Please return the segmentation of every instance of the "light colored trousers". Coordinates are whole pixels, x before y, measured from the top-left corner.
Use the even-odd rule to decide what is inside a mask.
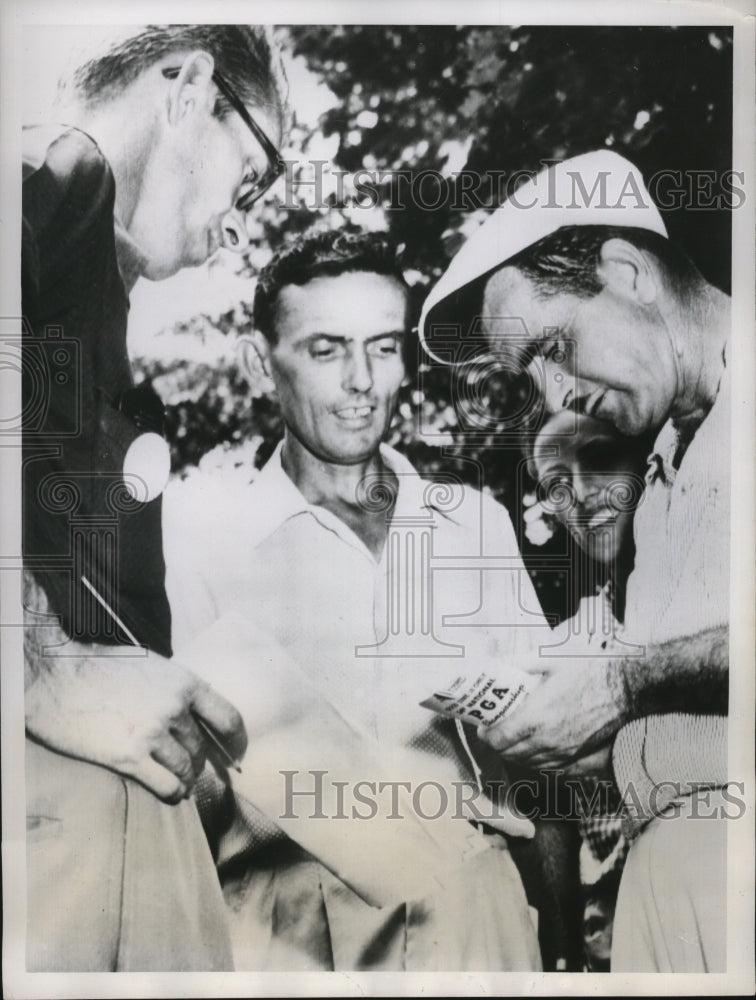
[[[721,788],[683,797],[673,805],[670,814],[652,819],[630,848],[620,886],[614,922],[611,972],[726,972],[727,910],[727,814],[736,815],[738,810],[723,797]]]
[[[27,830],[27,971],[34,972],[231,970],[233,966],[225,907],[213,860],[192,799],[173,806],[164,804],[142,786],[101,767],[57,754],[27,739],[26,748]]]
[[[383,907],[370,906],[310,855],[289,840],[273,844],[224,873],[224,891],[228,905],[236,968],[240,970],[282,971],[455,971],[459,972],[540,971],[541,963],[537,936],[521,880],[502,836],[488,836],[489,846],[464,863],[456,873],[450,872],[446,886],[422,899]]]

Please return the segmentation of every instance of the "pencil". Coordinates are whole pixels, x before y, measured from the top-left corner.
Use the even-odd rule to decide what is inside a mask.
[[[238,763],[232,756],[209,726],[198,714],[192,711],[192,715],[196,723],[206,736],[222,755],[227,763],[238,773],[242,773],[242,769]]]
[[[222,755],[226,762],[238,773],[242,773],[241,767],[220,741],[218,737],[209,726],[196,712],[192,712],[192,717],[205,736]],[[85,575],[81,575],[81,581],[123,632],[132,644],[137,647],[142,646],[133,634],[113,609],[98,592]]]

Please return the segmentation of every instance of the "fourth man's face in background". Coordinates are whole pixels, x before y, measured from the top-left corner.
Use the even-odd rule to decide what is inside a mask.
[[[608,423],[562,410],[547,421],[535,440],[533,459],[543,503],[572,534],[583,550],[599,562],[610,565],[632,537],[633,514],[644,488],[643,470],[633,440],[620,437]]]
[[[374,455],[389,429],[405,374],[403,355],[407,318],[407,298],[405,288],[392,277],[366,272],[349,272],[333,277],[319,277],[302,286],[286,285],[277,298],[275,320],[276,343],[269,350],[270,365],[286,427],[310,453],[327,462],[343,465],[358,464]]]

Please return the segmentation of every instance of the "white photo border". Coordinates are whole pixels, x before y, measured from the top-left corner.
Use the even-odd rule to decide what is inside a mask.
[[[465,24],[731,25],[734,31],[734,168],[746,173],[746,203],[733,214],[733,367],[731,633],[730,727],[730,765],[733,779],[746,781],[747,816],[729,829],[728,974],[703,976],[606,974],[533,974],[295,973],[29,974],[24,969],[25,859],[22,645],[20,586],[20,457],[20,448],[0,448],[2,491],[0,533],[0,652],[2,659],[2,743],[3,981],[7,997],[193,997],[415,995],[658,995],[666,993],[691,995],[753,993],[754,987],[754,613],[756,589],[754,574],[756,493],[754,489],[756,330],[754,315],[754,148],[754,20],[749,3],[659,2],[648,0],[606,3],[563,0],[517,2],[470,0],[464,6]],[[98,2],[6,0],[2,6],[0,69],[0,260],[0,318],[20,317],[20,238],[21,84],[24,72],[23,26],[106,23],[127,24],[159,19],[167,23],[240,23],[253,19],[261,23],[376,23],[407,24],[458,23],[459,3],[440,0],[333,0],[317,3],[306,0],[218,0],[212,3],[169,0]],[[20,387],[4,377],[3,386],[20,411]]]

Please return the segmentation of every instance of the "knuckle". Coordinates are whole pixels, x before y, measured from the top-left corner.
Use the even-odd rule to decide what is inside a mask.
[[[177,784],[169,793],[164,796],[166,803],[175,805],[179,803],[186,795],[184,788],[181,784]]]
[[[507,732],[504,730],[496,730],[490,734],[489,740],[494,747],[498,750],[502,750],[512,741],[508,739]]]
[[[186,784],[192,784],[194,777],[194,770],[192,760],[188,755],[181,759],[176,768],[175,772],[180,781]]]

